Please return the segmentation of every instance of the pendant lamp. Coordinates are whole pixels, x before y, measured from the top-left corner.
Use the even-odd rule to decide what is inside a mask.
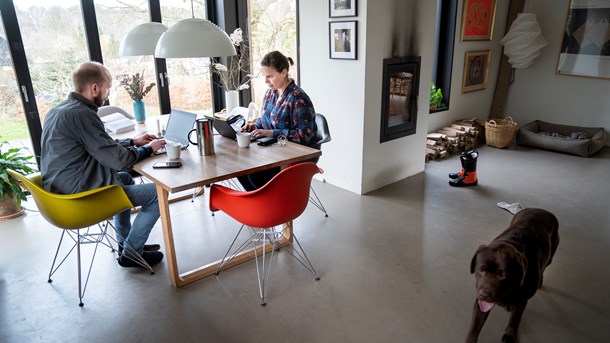
[[[536,14],[532,13],[519,13],[511,25],[508,33],[504,36],[500,42],[504,47],[504,53],[509,59],[508,61],[513,68],[526,68],[533,63],[534,59],[540,55],[540,50],[548,43],[542,35],[540,26],[536,19]]]
[[[156,22],[151,22],[147,23],[144,23],[132,28],[122,40],[120,44],[119,51],[120,56],[132,56],[153,55],[158,41],[161,35],[169,29],[163,24]]]
[[[161,35],[157,43],[154,55],[158,58],[179,58],[210,57],[227,56],[236,55],[236,51],[234,46],[226,32],[219,27],[208,20],[197,18],[190,18],[179,21]]]

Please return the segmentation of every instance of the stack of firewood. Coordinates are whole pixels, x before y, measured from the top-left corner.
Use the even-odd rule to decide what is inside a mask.
[[[444,127],[436,132],[427,135],[426,157],[426,161],[431,160],[444,158],[451,154],[459,153],[473,149],[479,145],[484,143],[485,139],[485,134],[484,130],[485,121],[478,119],[462,119],[452,123],[451,126]]]

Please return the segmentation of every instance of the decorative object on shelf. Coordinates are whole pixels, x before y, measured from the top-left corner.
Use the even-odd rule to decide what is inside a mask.
[[[607,1],[577,1],[571,0],[563,34],[563,38],[557,65],[557,74],[603,78],[610,78],[610,38],[609,31],[610,6]]]
[[[430,112],[434,112],[439,108],[444,107],[447,105],[442,102],[443,96],[442,91],[441,89],[436,87],[434,82],[432,82],[430,92],[430,99],[429,103],[430,108]]]
[[[461,36],[461,41],[491,40],[494,22],[497,0],[464,0],[463,14]]]
[[[357,16],[357,0],[329,0],[329,18],[342,17],[346,17]]]
[[[462,88],[462,93],[465,93],[473,91],[482,90],[486,88],[487,84],[491,50],[484,50],[482,51],[473,51],[466,52],[464,67],[463,83]]]
[[[336,21],[334,22],[329,22],[329,50],[331,59],[344,59],[357,60],[357,21]]]
[[[504,47],[504,53],[509,59],[508,61],[513,68],[527,68],[540,54],[540,50],[548,44],[542,34],[540,25],[536,19],[536,14],[532,13],[519,13],[511,25],[508,33],[504,36],[500,42]]]
[[[16,180],[6,171],[9,169],[25,174],[29,174],[35,171],[32,167],[35,164],[29,160],[34,156],[22,154],[21,148],[15,148],[10,146],[8,142],[0,142],[0,220],[6,220],[21,216],[24,210],[21,206],[21,201],[27,201],[26,195]],[[5,148],[8,144],[8,149]]]
[[[126,73],[120,74],[115,77],[119,82],[119,85],[125,89],[133,101],[134,116],[138,123],[144,123],[146,119],[145,110],[143,99],[152,89],[156,84],[153,82],[146,86],[144,75],[144,69],[141,75],[139,72],[134,75],[130,75]]]

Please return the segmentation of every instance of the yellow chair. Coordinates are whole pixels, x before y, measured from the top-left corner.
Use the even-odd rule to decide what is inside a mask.
[[[107,232],[108,226],[112,227],[115,232],[120,235],[109,220],[116,214],[134,207],[121,187],[117,185],[111,185],[84,192],[73,194],[54,194],[43,189],[41,185],[41,177],[39,173],[25,176],[8,168],[9,173],[20,182],[21,186],[30,192],[42,216],[50,223],[63,230],[49,274],[48,283],[52,282],[51,277],[63,263],[76,247],[77,255],[79,306],[83,306],[82,300],[84,296],[97,249],[100,243],[115,251],[111,240],[118,244],[114,236]],[[81,280],[81,253],[80,248],[82,244],[96,244],[84,285]],[[55,266],[64,236],[67,232],[74,244],[59,264]],[[137,263],[150,270],[154,274],[153,269],[139,256],[134,259]],[[99,228],[99,232],[89,228],[95,225]],[[81,229],[85,229],[83,234]]]

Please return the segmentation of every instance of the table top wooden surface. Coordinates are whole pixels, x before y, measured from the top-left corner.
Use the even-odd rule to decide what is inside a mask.
[[[286,166],[314,158],[321,155],[321,151],[301,145],[289,142],[282,146],[275,144],[267,146],[260,146],[253,142],[249,148],[238,148],[237,141],[214,134],[215,154],[207,156],[200,156],[196,145],[191,145],[186,149],[182,150],[179,161],[183,164],[180,168],[153,169],[153,164],[162,161],[169,161],[166,154],[153,156],[136,164],[133,169],[146,177],[167,191],[173,193],[201,186],[223,180],[271,168]]]

